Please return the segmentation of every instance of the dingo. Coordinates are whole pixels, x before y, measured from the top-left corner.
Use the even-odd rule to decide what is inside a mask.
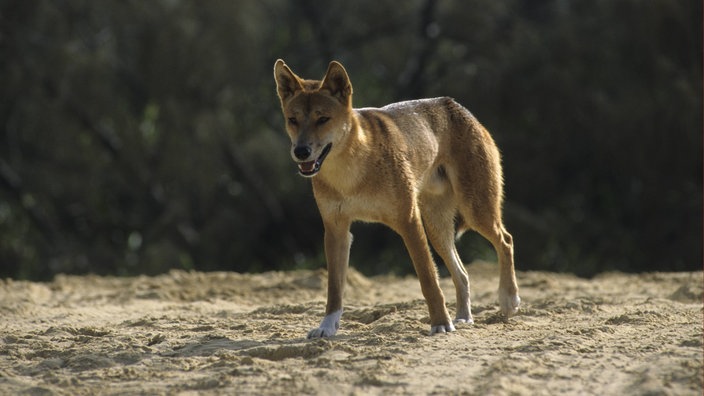
[[[324,225],[324,242],[328,273],[328,285],[326,314],[319,327],[310,331],[307,338],[334,336],[338,330],[343,308],[342,299],[352,237],[350,230],[352,221],[381,222],[400,234],[410,255],[428,306],[431,326],[430,334],[450,332],[456,330],[448,313],[428,241],[449,268],[456,290],[457,308],[455,323],[474,323],[470,308],[469,278],[456,249],[454,237],[469,229],[475,230],[491,242],[497,252],[500,272],[499,300],[502,313],[508,318],[517,312],[520,301],[514,270],[512,237],[502,225],[503,185],[499,151],[489,133],[466,108],[447,97],[399,102],[380,108],[352,109],[352,85],[341,63],[331,62],[322,81],[300,79],[282,60],[276,60],[274,74],[288,135],[292,142],[291,153],[301,175],[312,178],[313,191]]]

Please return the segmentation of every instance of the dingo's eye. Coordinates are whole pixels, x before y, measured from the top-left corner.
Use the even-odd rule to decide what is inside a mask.
[[[298,124],[297,119],[294,117],[290,117],[289,119],[288,117],[288,122],[292,125],[297,126]]]
[[[331,118],[327,117],[321,117],[316,121],[316,125],[320,126],[321,125],[325,124]]]

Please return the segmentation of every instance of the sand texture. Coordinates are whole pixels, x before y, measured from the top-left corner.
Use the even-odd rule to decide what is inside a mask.
[[[523,302],[520,314],[506,323],[498,314],[496,264],[480,263],[469,265],[475,325],[460,326],[455,333],[430,337],[427,310],[416,279],[386,276],[367,278],[352,270],[348,278],[345,309],[339,334],[331,339],[305,340],[308,329],[317,326],[323,314],[326,282],[324,270],[256,274],[173,272],[161,276],[126,278],[87,276],[58,276],[51,284],[0,280],[0,394],[56,395],[209,394],[371,394],[561,395],[566,394],[626,395],[701,395],[703,375],[703,273],[604,274],[590,280],[554,273],[518,272]],[[441,280],[451,314],[454,310],[454,292],[450,278]]]

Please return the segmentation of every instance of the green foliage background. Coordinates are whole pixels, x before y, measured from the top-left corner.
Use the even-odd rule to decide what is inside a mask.
[[[614,269],[628,271],[701,269],[702,262],[702,5],[701,1],[573,0],[381,0],[331,1],[297,0],[185,1],[9,0],[0,5],[0,277],[48,279],[57,273],[156,274],[172,268],[247,271],[323,266],[322,227],[307,180],[297,177],[290,158],[272,75],[273,61],[282,57],[300,76],[321,78],[330,59],[342,60],[352,78],[357,107],[376,106],[403,99],[448,95],[465,105],[491,130],[504,155],[506,186],[505,220],[516,241],[517,268],[568,271],[583,275]],[[367,273],[412,271],[400,239],[381,225],[355,225],[352,265]],[[474,234],[459,242],[464,259],[493,258],[489,245]]]

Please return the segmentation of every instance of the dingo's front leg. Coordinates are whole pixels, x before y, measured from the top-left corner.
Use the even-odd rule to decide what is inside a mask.
[[[431,324],[430,335],[454,331],[455,329],[445,305],[445,299],[439,284],[439,279],[436,267],[432,257],[425,232],[418,214],[405,228],[399,230],[410,255],[421,286],[421,290],[428,306]]]
[[[327,263],[328,275],[328,289],[326,311],[326,315],[318,328],[311,330],[308,334],[308,338],[317,338],[334,336],[339,328],[342,311],[342,300],[346,277],[346,272],[349,260],[349,255],[352,239],[351,233],[349,232],[350,224],[346,222],[343,226],[338,223],[331,223],[325,222],[325,235],[324,240]]]

